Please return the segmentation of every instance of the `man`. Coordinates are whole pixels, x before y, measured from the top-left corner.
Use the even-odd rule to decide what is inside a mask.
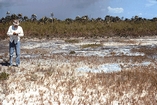
[[[14,50],[16,54],[16,66],[19,66],[20,64],[20,37],[23,36],[24,36],[23,30],[21,26],[19,26],[19,19],[18,21],[17,19],[13,21],[13,25],[10,26],[8,30],[7,35],[10,36],[9,49],[10,60],[9,58],[10,61],[9,62],[11,67],[13,65],[12,61],[13,61]]]

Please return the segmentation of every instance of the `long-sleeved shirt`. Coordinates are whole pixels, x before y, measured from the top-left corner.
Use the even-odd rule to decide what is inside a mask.
[[[8,36],[10,36],[10,42],[13,42],[14,40],[14,43],[18,43],[16,42],[20,41],[20,37],[23,36],[24,36],[24,34],[23,30],[21,26],[19,26],[16,28],[15,29],[14,25],[11,25],[8,30],[7,33]],[[13,34],[15,32],[19,35],[13,35]]]

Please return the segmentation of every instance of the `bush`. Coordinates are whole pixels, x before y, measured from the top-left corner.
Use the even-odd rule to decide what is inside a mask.
[[[0,73],[0,80],[7,80],[9,76],[10,75],[5,72],[1,72],[3,73]]]
[[[20,24],[23,28],[25,35],[25,37],[34,37],[38,38],[45,37],[49,36],[47,37],[51,38],[56,37],[60,38],[78,37],[90,37],[97,38],[95,37],[116,36],[125,37],[130,36],[134,36],[138,37],[139,36],[156,35],[157,33],[156,26],[156,22],[148,20],[143,20],[145,21],[138,21],[140,22],[132,21],[122,21],[107,23],[104,21],[98,22],[100,21],[90,21],[82,22],[84,21],[77,22],[79,21],[74,21],[70,23],[68,23],[64,21],[56,21],[52,23],[51,22],[43,23],[37,22],[25,21]],[[6,23],[4,24],[0,23],[0,37],[1,39],[7,37],[6,34],[8,28],[10,23]]]

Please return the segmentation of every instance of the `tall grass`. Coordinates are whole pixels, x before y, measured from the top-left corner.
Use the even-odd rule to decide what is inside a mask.
[[[149,35],[156,35],[157,33],[157,27],[155,22],[146,20],[148,21],[141,21],[137,22],[131,21],[123,21],[117,22],[107,23],[103,21],[102,22],[98,22],[94,21],[95,22],[90,21],[80,22],[76,21],[72,22],[60,21],[56,21],[52,23],[48,22],[47,23],[35,22],[25,21],[27,22],[22,22],[21,25],[23,27],[26,37],[50,37],[48,38],[57,37],[97,37],[116,36],[124,37],[131,36],[136,36],[134,37]],[[8,28],[11,23],[2,24],[1,22],[0,27],[0,36],[1,38],[5,38],[6,36],[5,37]]]

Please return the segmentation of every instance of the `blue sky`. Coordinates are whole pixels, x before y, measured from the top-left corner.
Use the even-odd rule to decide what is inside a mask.
[[[157,17],[157,0],[0,0],[0,18],[6,16],[6,12],[9,11],[10,11],[11,14],[16,14],[21,13],[25,16],[31,17],[32,14],[36,14],[38,19],[44,16],[50,17],[51,12],[53,13],[55,18],[62,19],[70,18],[74,19],[77,15],[82,16],[87,15],[91,18],[96,18],[101,17],[103,20],[106,15],[108,15],[122,17],[127,18],[131,18],[134,16],[138,16],[144,18],[153,19],[151,18]]]

